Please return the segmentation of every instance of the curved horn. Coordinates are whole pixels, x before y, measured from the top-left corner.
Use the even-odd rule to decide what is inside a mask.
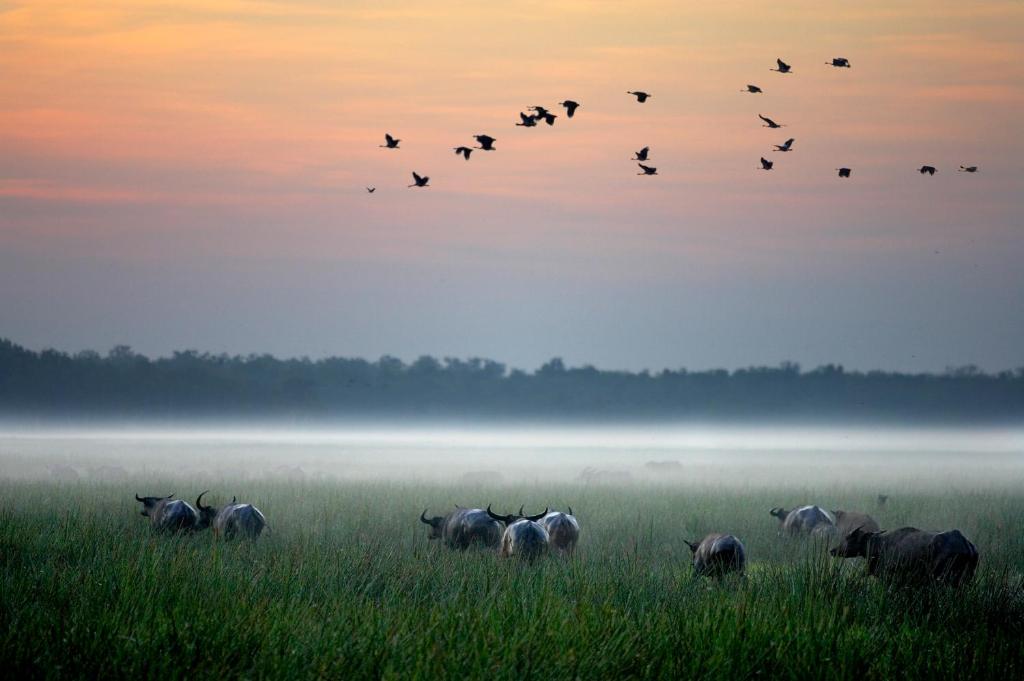
[[[525,516],[524,515],[524,505],[521,505],[520,510],[519,508],[518,515],[521,517]]]
[[[699,543],[691,542],[687,540],[683,541],[688,545],[692,552],[696,552],[699,546]]]
[[[511,516],[505,516],[499,515],[493,512],[489,503],[486,511],[489,516],[493,519],[502,523],[508,524]]]
[[[139,497],[137,493],[135,495],[135,499],[139,502],[143,502],[143,504],[145,500],[144,499]]]
[[[235,496],[233,495],[231,504],[235,504],[237,501],[237,496]]]
[[[540,519],[547,515],[549,509],[546,507],[542,513],[532,516],[525,516],[525,519],[535,522]]]
[[[426,517],[426,510],[428,509],[423,509],[425,510],[421,513],[420,520],[422,523],[430,525],[432,524]]]
[[[170,494],[165,497],[165,498],[169,499],[175,496],[175,494],[173,493]]]
[[[205,510],[210,508],[210,506],[202,507],[201,500],[202,496],[206,494],[210,490],[207,490],[199,494],[196,501],[196,508],[201,511]]]
[[[574,516],[575,515],[573,511],[571,506],[567,506],[569,512],[569,516],[570,515]]]

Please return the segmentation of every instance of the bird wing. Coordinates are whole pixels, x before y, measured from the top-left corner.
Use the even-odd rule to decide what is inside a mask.
[[[655,169],[653,168],[652,168],[638,162],[638,166],[646,172],[650,172]]]
[[[777,62],[779,69],[784,70],[789,68],[789,65],[784,62],[779,58],[777,58]]]
[[[794,143],[795,139],[793,138],[789,138],[791,139],[787,139],[784,143],[784,146],[787,147],[791,146]]]
[[[386,133],[385,136],[387,143],[390,145],[394,144],[394,139],[391,135]]]
[[[421,183],[425,180],[414,171],[412,173],[414,180],[417,184]]]

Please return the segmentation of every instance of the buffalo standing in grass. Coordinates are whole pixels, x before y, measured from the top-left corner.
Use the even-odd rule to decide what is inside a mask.
[[[199,516],[195,508],[183,500],[177,499],[172,499],[173,494],[163,497],[156,497],[152,496],[140,497],[136,494],[135,499],[144,505],[140,515],[149,517],[153,530],[160,532],[171,532],[190,531],[197,527],[199,520]]]
[[[742,573],[745,568],[745,549],[741,541],[732,535],[716,533],[706,535],[699,543],[686,542],[693,553],[693,564],[696,575],[720,577],[732,572]]]
[[[950,585],[962,585],[972,579],[978,565],[979,555],[975,546],[958,530],[939,533],[928,532],[911,527],[904,527],[896,530],[881,532],[855,529],[843,538],[839,546],[829,551],[833,556],[846,558],[863,557],[867,559],[867,572],[873,576],[911,583],[923,583],[935,581]]]
[[[579,524],[573,513],[572,508],[568,506],[568,513],[556,511],[549,511],[539,522],[548,533],[550,546],[561,554],[570,554],[574,553],[579,538],[580,530]],[[522,507],[519,514],[522,515]]]
[[[521,516],[522,508],[519,515],[512,514],[504,515],[494,514],[489,505],[486,512],[490,517],[506,526],[502,536],[499,555],[503,557],[516,557],[532,562],[538,558],[547,554],[549,550],[550,538],[547,530],[538,521],[548,514],[548,509],[541,513],[533,516]]]
[[[464,550],[474,545],[497,549],[501,541],[502,525],[491,518],[486,511],[476,508],[458,508],[444,516],[426,517],[426,508],[421,515],[420,521],[429,526],[428,539],[442,539],[449,548]]]
[[[822,536],[829,535],[835,531],[835,521],[825,510],[815,505],[807,505],[788,511],[779,507],[773,508],[769,514],[779,519],[783,531],[791,536],[806,534]]]
[[[868,514],[859,512],[852,511],[834,510],[832,515],[835,516],[837,532],[840,537],[845,537],[855,529],[859,528],[866,531],[875,532],[879,532],[881,528],[877,522]]]
[[[197,529],[205,529],[211,527],[216,538],[222,536],[226,539],[232,539],[240,535],[246,538],[255,539],[259,537],[266,526],[266,520],[261,511],[251,504],[238,503],[234,497],[231,503],[220,509],[210,506],[202,506],[201,497],[208,492],[204,491],[197,499],[196,505],[199,510],[199,520],[197,524]]]

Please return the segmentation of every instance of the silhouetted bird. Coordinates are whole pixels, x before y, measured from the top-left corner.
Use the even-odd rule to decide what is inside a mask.
[[[762,170],[772,170],[773,166],[773,161],[768,160],[761,156],[760,160],[762,168]]]
[[[851,173],[851,168],[838,168],[838,177],[843,178],[849,178]]]
[[[581,107],[581,104],[572,100],[566,100],[558,104],[562,106],[566,109],[567,117],[572,118],[577,108]]]
[[[761,93],[763,92],[761,88],[755,85],[748,84],[745,90],[741,90],[741,92],[752,93]]]
[[[961,165],[958,172],[962,172],[973,173],[977,172],[978,168],[977,166],[967,166]]]
[[[463,154],[464,159],[468,161],[473,150],[471,148],[464,146],[461,146],[454,148],[454,150],[456,155]]]
[[[760,114],[758,114],[759,118],[766,124],[761,127],[766,127],[774,129],[780,128],[785,126],[777,123],[771,119]]]
[[[774,151],[786,152],[790,151],[793,143],[795,141],[793,137],[785,141],[782,145],[774,145],[775,147]]]
[[[936,168],[928,165],[924,165],[917,171],[921,174],[928,174],[933,176],[936,172]]]
[[[635,153],[635,157],[630,160],[643,161],[648,161],[649,147],[645,146],[645,147]]]
[[[831,62],[825,62],[834,67],[846,68],[850,68],[851,64],[847,58],[838,57],[832,59]]]
[[[374,187],[366,187],[366,189],[368,193],[372,193],[376,191],[376,188]]]
[[[483,134],[480,135],[475,135],[474,138],[479,142],[481,146],[476,148],[478,148],[482,150],[489,151],[495,150],[493,143],[497,140],[490,136]]]
[[[393,138],[390,134],[385,134],[386,141],[386,145],[378,145],[382,148],[395,149],[399,148],[400,139]]]
[[[776,71],[780,73],[791,73],[791,66],[783,61],[779,58],[777,59],[778,68],[770,69],[772,71]]]
[[[639,103],[643,103],[649,98],[653,96],[649,93],[641,91],[629,91],[626,93],[636,97]]]
[[[428,187],[429,177],[423,176],[418,175],[414,170],[412,174],[414,180],[414,184],[408,185],[408,187],[416,187],[420,188],[424,187]]]
[[[641,169],[643,171],[637,174],[639,175],[657,175],[657,168],[651,167],[638,163],[638,165]]]
[[[557,115],[551,113],[544,107],[533,106],[529,109],[536,112],[535,117],[537,120],[544,119],[549,126],[554,124]]]
[[[537,123],[537,117],[520,112],[521,123],[516,123],[516,126],[525,127],[535,127]]]

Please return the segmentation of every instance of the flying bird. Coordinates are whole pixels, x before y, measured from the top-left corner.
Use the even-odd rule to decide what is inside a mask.
[[[979,168],[976,166],[967,166],[961,165],[958,172],[976,173]]]
[[[495,150],[493,143],[497,140],[489,135],[481,134],[479,135],[474,135],[474,138],[479,142],[481,146],[476,148],[478,148],[482,150],[489,151]]]
[[[468,161],[473,150],[471,148],[464,146],[460,146],[453,149],[456,155],[462,154],[463,158]]]
[[[521,122],[514,125],[524,127],[535,127],[537,123],[537,117],[520,112]]]
[[[376,187],[366,187],[366,189],[368,193],[372,193],[376,191]]]
[[[566,109],[567,117],[572,118],[577,108],[581,106],[578,102],[571,100],[566,100],[558,104],[562,106]]]
[[[927,174],[933,176],[936,172],[936,168],[932,166],[924,165],[917,171],[921,174]]]
[[[643,164],[638,163],[638,165],[642,171],[642,172],[636,174],[640,175],[657,175],[657,168],[647,166]]]
[[[838,177],[843,178],[849,178],[851,174],[851,168],[837,168],[838,173]]]
[[[741,90],[741,92],[752,93],[756,94],[761,93],[764,91],[759,87],[755,85],[748,84],[745,90]]]
[[[846,68],[850,68],[851,64],[847,58],[838,57],[831,59],[831,62],[827,62],[825,63],[834,67]]]
[[[386,143],[387,144],[378,146],[382,148],[395,149],[399,148],[400,139],[397,139],[386,133],[385,135]]]
[[[542,107],[534,106],[529,109],[536,112],[534,117],[538,120],[543,119],[549,126],[553,125],[557,115],[550,113],[546,108]]]
[[[775,129],[787,126],[779,124],[773,120],[758,113],[758,117],[765,123],[764,127]]]
[[[641,91],[629,91],[626,93],[636,97],[638,103],[643,103],[649,98],[653,96],[649,93]]]
[[[790,138],[785,141],[782,145],[774,145],[775,147],[774,151],[786,152],[790,151],[795,138]]]
[[[409,188],[415,187],[419,188],[428,187],[429,177],[423,176],[418,175],[414,170],[412,174],[414,180],[414,184],[408,185]]]
[[[773,166],[773,161],[768,160],[763,157],[760,158],[761,165],[761,169],[767,171],[772,170]]]
[[[630,160],[643,161],[648,161],[649,148],[650,147],[646,146],[635,153],[635,157]]]
[[[777,58],[778,68],[769,70],[774,71],[781,73],[791,73],[791,65],[784,62],[779,58]]]

